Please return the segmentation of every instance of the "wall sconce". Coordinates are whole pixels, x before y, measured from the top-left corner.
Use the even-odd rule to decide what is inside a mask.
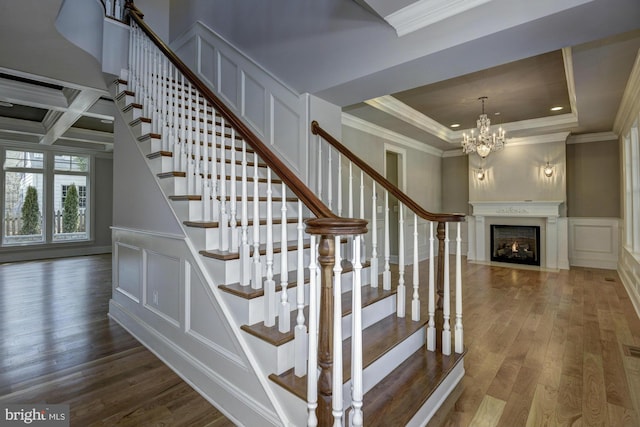
[[[484,180],[485,176],[485,171],[481,168],[477,170],[476,174],[476,178],[481,181]]]
[[[550,178],[553,174],[554,173],[554,169],[552,165],[551,166],[549,162],[547,162],[543,169],[543,171],[545,176]]]

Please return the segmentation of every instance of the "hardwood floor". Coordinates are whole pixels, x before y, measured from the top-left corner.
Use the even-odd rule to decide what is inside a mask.
[[[578,268],[557,273],[468,264],[463,269],[465,342],[468,350],[465,361],[466,374],[462,394],[444,424],[449,427],[504,426],[640,426],[640,360],[636,351],[625,346],[640,347],[640,322],[615,271]],[[118,325],[106,316],[111,289],[111,257],[106,255],[0,265],[0,403],[70,403],[72,426],[231,426],[230,422]]]
[[[234,426],[226,418],[123,329],[107,316],[111,287],[111,255],[102,255],[0,265],[0,403],[65,403],[70,405],[71,426]]]
[[[624,346],[640,346],[640,323],[616,271],[582,268],[575,268],[557,273],[469,264],[464,268],[464,322],[467,351],[463,392],[445,423],[447,427],[484,426],[516,427],[521,426],[640,426],[640,358],[631,356]]]

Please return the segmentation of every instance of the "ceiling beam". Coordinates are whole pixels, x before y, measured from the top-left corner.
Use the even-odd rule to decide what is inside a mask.
[[[0,78],[0,100],[14,104],[49,110],[63,111],[68,108],[68,104],[67,100],[61,91],[56,89],[2,78]]]
[[[73,125],[100,97],[103,92],[90,89],[83,89],[78,91],[74,90],[68,96],[70,100],[70,104],[67,110],[60,115],[51,123],[45,123],[46,131],[45,135],[40,139],[40,143],[46,145],[51,145],[66,132],[70,129]]]

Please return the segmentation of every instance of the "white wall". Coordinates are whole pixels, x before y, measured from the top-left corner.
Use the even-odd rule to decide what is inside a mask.
[[[308,176],[309,101],[307,96],[299,94],[281,82],[267,71],[209,28],[197,22],[185,33],[171,43],[171,47],[181,58],[237,116],[241,118],[254,134],[280,157],[284,162],[303,182],[307,182]]]

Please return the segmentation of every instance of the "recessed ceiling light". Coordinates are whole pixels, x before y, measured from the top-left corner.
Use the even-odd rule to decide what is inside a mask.
[[[13,107],[13,104],[9,102],[1,101],[0,102],[0,107],[5,107],[9,108]]]
[[[498,112],[495,112],[494,115],[496,116],[498,116],[502,113]]]
[[[113,120],[107,119],[100,119],[101,123],[108,124],[112,124],[113,122]]]
[[[453,123],[455,124],[451,124],[450,127],[452,128],[456,128],[460,127],[460,124],[458,123]]]
[[[559,106],[555,106],[550,109],[552,111],[559,111],[563,109],[565,107]]]

